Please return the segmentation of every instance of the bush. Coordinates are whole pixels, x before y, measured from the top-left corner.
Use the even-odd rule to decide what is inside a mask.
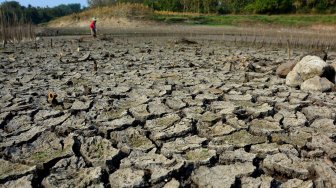
[[[246,8],[247,11],[250,12],[261,14],[283,13],[286,13],[291,12],[292,8],[292,4],[291,0],[257,0],[253,3],[248,5]]]
[[[238,0],[240,1],[234,0],[227,0],[225,1],[220,1],[220,3],[216,4],[216,9],[214,9],[218,12],[216,13],[223,14],[238,13],[242,13],[245,9],[246,6],[254,2],[253,0]]]

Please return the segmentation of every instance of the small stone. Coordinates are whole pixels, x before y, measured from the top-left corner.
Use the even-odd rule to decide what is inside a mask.
[[[109,176],[109,178],[110,184],[112,188],[119,188],[138,187],[143,187],[146,185],[145,176],[145,172],[142,170],[137,170],[130,168],[126,168],[124,169],[119,169]]]
[[[202,107],[200,107],[194,106],[196,107],[191,107],[183,109],[183,112],[186,117],[186,118],[195,119],[200,119],[202,116],[202,114],[204,111]]]
[[[167,106],[162,103],[158,101],[154,101],[156,102],[150,102],[148,105],[148,109],[150,113],[151,114],[161,116],[159,115],[170,113],[168,112],[172,112],[171,111]]]
[[[206,122],[214,122],[218,121],[221,117],[222,116],[213,113],[209,111],[206,111],[203,115],[202,113],[201,121]]]
[[[267,139],[266,136],[254,136],[249,133],[245,130],[243,130],[234,133],[230,135],[219,137],[214,138],[209,144],[209,146],[216,146],[225,145],[229,146],[231,145],[238,148],[241,148],[246,146],[249,145],[257,144],[266,142]]]
[[[203,165],[210,164],[210,161],[214,158],[216,157],[216,152],[215,150],[211,150],[204,148],[199,148],[197,149],[188,151],[184,156],[184,157],[187,161],[188,162],[192,163],[195,165]]]
[[[110,131],[124,129],[132,125],[135,121],[135,119],[128,115],[126,116],[124,116],[118,119],[114,119],[113,121],[103,122],[102,125],[102,130]]]
[[[245,152],[246,151],[242,148],[237,150],[231,151],[227,151],[223,153],[219,156],[219,163],[222,164],[226,164],[226,165],[230,164],[234,164],[238,162],[243,163],[247,162],[251,162],[251,164],[256,157],[256,154]]]
[[[244,176],[248,176],[252,174],[255,169],[255,167],[251,164],[253,163],[235,163],[237,164],[227,165],[218,165],[214,167],[210,168],[202,166],[195,170],[192,174],[191,179],[193,183],[200,187],[227,188],[225,187],[229,188],[233,186],[235,182],[236,178],[240,178]]]
[[[265,120],[253,119],[250,126],[250,131],[252,134],[261,136],[262,135],[272,135],[270,134],[275,133],[282,132],[283,131],[280,126],[280,124],[276,122],[272,122]]]
[[[88,161],[94,166],[103,166],[101,167],[108,166],[112,163],[112,161],[116,159],[120,155],[120,151],[114,148],[113,147],[110,141],[99,136],[94,136],[96,137],[84,138],[83,139],[80,150],[81,153],[85,158]]]
[[[179,188],[180,187],[180,183],[175,179],[173,178],[172,180],[165,184],[166,185],[162,188]]]
[[[319,133],[329,135],[327,136],[332,137],[336,132],[336,127],[333,119],[316,119],[310,126],[312,129],[313,127],[315,131]]]
[[[252,115],[252,117],[257,118],[264,117],[270,115],[272,115],[273,111],[273,106],[272,108],[269,104],[265,103],[260,106],[255,106],[251,107],[247,106],[246,109],[247,113]]]
[[[74,155],[72,148],[74,143],[74,141],[71,134],[65,138],[62,138],[51,132],[44,132],[38,139],[28,145],[24,145],[21,147],[17,147],[13,148],[10,154],[13,159],[16,160],[23,161],[27,164],[36,165],[41,164],[45,164],[57,158],[68,157]]]
[[[208,140],[206,138],[202,138],[196,135],[192,136],[190,136],[183,138],[177,138],[176,140],[169,142],[167,142],[163,143],[163,145],[161,149],[161,153],[167,157],[171,157],[174,154],[180,154],[184,153],[189,150],[198,149],[196,148],[201,148],[202,144]]]
[[[59,116],[63,115],[63,112],[59,110],[40,110],[34,117],[34,121],[36,122],[45,120],[51,118],[59,117]]]
[[[286,78],[287,74],[293,69],[297,62],[295,61],[290,61],[292,62],[287,62],[280,65],[276,70],[276,75],[277,75],[281,78]]]
[[[132,127],[131,127],[127,129],[122,131],[115,131],[111,132],[110,136],[111,138],[110,140],[120,148],[125,146],[128,147],[133,150],[137,150],[145,152],[147,152],[156,147],[155,146],[145,135],[145,132],[141,130],[136,129]]]
[[[277,144],[287,143],[300,148],[304,147],[308,141],[312,137],[311,133],[304,131],[305,130],[296,131],[292,130],[289,135],[281,133],[275,133],[271,135],[272,142],[279,143]]]
[[[301,84],[300,89],[304,91],[317,91],[322,92],[331,91],[335,86],[336,85],[328,80],[329,79],[318,77],[320,76],[316,76],[314,77],[309,79],[305,81]]]
[[[320,149],[324,151],[328,156],[329,158],[334,159],[336,158],[336,144],[332,139],[325,135],[314,135],[313,137],[312,135],[311,141],[306,144],[309,149]]]
[[[82,101],[76,100],[72,105],[71,109],[77,111],[84,111],[88,110],[91,106],[93,101],[89,100],[84,102]]]
[[[7,188],[31,188],[33,187],[32,184],[33,175],[27,175],[29,176],[25,176],[15,180],[9,181],[2,185],[0,183],[0,187]]]
[[[53,171],[50,175],[43,179],[42,184],[45,187],[73,187],[84,188],[90,186],[99,188],[103,188],[104,187],[102,182],[101,181],[102,175],[102,171],[101,167],[89,167],[91,168],[69,169],[59,169],[53,170]]]
[[[214,101],[218,99],[218,96],[217,96],[213,94],[200,94],[196,96],[195,99],[197,100],[206,101],[204,100],[209,101]]]
[[[307,119],[304,114],[298,111],[296,114],[289,112],[289,114],[287,115],[284,114],[284,118],[282,122],[283,123],[283,127],[287,129],[293,127],[302,127],[307,123]]]
[[[13,178],[22,176],[28,173],[33,173],[36,169],[36,167],[34,166],[21,164],[19,163],[12,163],[12,162],[1,159],[0,160],[0,181],[3,181],[7,179],[13,179]]]
[[[241,180],[241,187],[244,188],[259,188],[261,187],[261,183],[262,183],[260,179],[260,178],[244,177]]]
[[[168,127],[163,131],[160,131],[160,127],[159,129],[151,129],[152,134],[149,136],[154,140],[161,140],[168,139],[174,137],[179,137],[185,135],[193,130],[192,124],[190,119],[182,119],[182,120]]]
[[[226,101],[214,101],[213,103],[212,101],[210,108],[216,112],[219,111],[219,114],[227,115],[232,114],[237,110],[238,110],[239,107],[232,102]]]
[[[227,135],[228,135],[236,131],[236,129],[230,125],[226,124],[221,123],[223,122],[218,122],[214,125],[212,126],[208,126],[207,123],[203,123],[199,122],[197,124],[197,128],[199,135],[204,137],[211,138]]]
[[[315,185],[316,184],[320,185],[319,180],[322,184],[322,185],[316,187],[336,187],[336,173],[334,169],[333,171],[333,168],[324,162],[320,161],[318,161],[314,163],[313,167],[316,173],[317,178],[318,177],[315,181]]]
[[[114,110],[104,111],[100,113],[97,117],[97,121],[100,122],[111,121],[117,119],[119,119],[127,115],[127,110],[123,109],[117,109],[119,110]]]
[[[12,146],[15,144],[21,144],[27,142],[33,138],[41,134],[46,130],[46,128],[39,126],[35,126],[33,127],[27,131],[25,131],[20,134],[5,138],[2,139],[0,143],[0,148],[5,148],[11,146]]]
[[[286,155],[282,153],[277,153],[279,154],[270,155],[266,156],[266,157],[263,162],[262,166],[264,170],[267,174],[272,175],[276,173],[278,173],[285,176],[289,178],[297,178],[303,180],[305,180],[309,178],[311,174],[310,173],[308,169],[309,164],[306,164],[305,162],[298,158],[294,156],[289,157]]]
[[[143,105],[142,105],[135,107],[129,109],[131,110],[129,110],[133,117],[137,120],[143,122],[145,122],[147,119],[151,114],[147,111],[147,107],[149,107],[145,104]]]
[[[252,99],[252,95],[248,94],[244,95],[225,95],[225,99],[229,101],[251,101]]]
[[[149,170],[151,173],[151,177],[150,182],[154,184],[161,182],[170,177],[172,173],[176,171],[181,169],[183,165],[183,162],[179,162],[174,158],[169,159],[164,156],[159,154],[155,154],[153,150],[148,153],[136,152],[133,151],[128,158],[121,160],[120,168],[135,168],[141,170]]]
[[[321,106],[311,106],[313,105],[306,107],[302,109],[302,112],[306,117],[309,121],[317,119],[326,118],[331,119],[335,119],[336,115],[335,111],[334,111],[330,108],[325,106],[319,107]]]
[[[258,157],[264,158],[268,155],[272,155],[278,153],[279,153],[279,148],[278,150],[279,145],[275,143],[264,143],[262,144],[252,145],[251,148],[251,153],[257,154]]]
[[[285,182],[286,183],[281,184],[280,188],[313,188],[314,186],[312,181],[311,180],[309,181],[303,181],[299,179],[291,179]]]

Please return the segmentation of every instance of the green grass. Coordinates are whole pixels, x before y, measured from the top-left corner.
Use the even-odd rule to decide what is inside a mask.
[[[232,26],[247,25],[264,24],[284,26],[296,26],[294,27],[308,26],[320,24],[327,25],[336,25],[336,14],[330,15],[199,15],[201,16],[193,15],[171,14],[165,14],[155,13],[152,17],[153,20],[166,22],[167,23],[179,23],[195,25],[228,25]]]

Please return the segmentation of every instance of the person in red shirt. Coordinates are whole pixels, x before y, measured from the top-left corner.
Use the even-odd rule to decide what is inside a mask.
[[[91,33],[91,34],[95,39],[96,37],[96,18],[93,18],[93,19],[90,25]]]

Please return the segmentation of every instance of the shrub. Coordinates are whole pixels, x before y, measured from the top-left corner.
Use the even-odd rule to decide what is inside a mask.
[[[287,13],[291,11],[292,9],[292,4],[291,0],[257,0],[253,3],[249,4],[246,8],[247,11],[255,13],[261,14],[282,13]]]

